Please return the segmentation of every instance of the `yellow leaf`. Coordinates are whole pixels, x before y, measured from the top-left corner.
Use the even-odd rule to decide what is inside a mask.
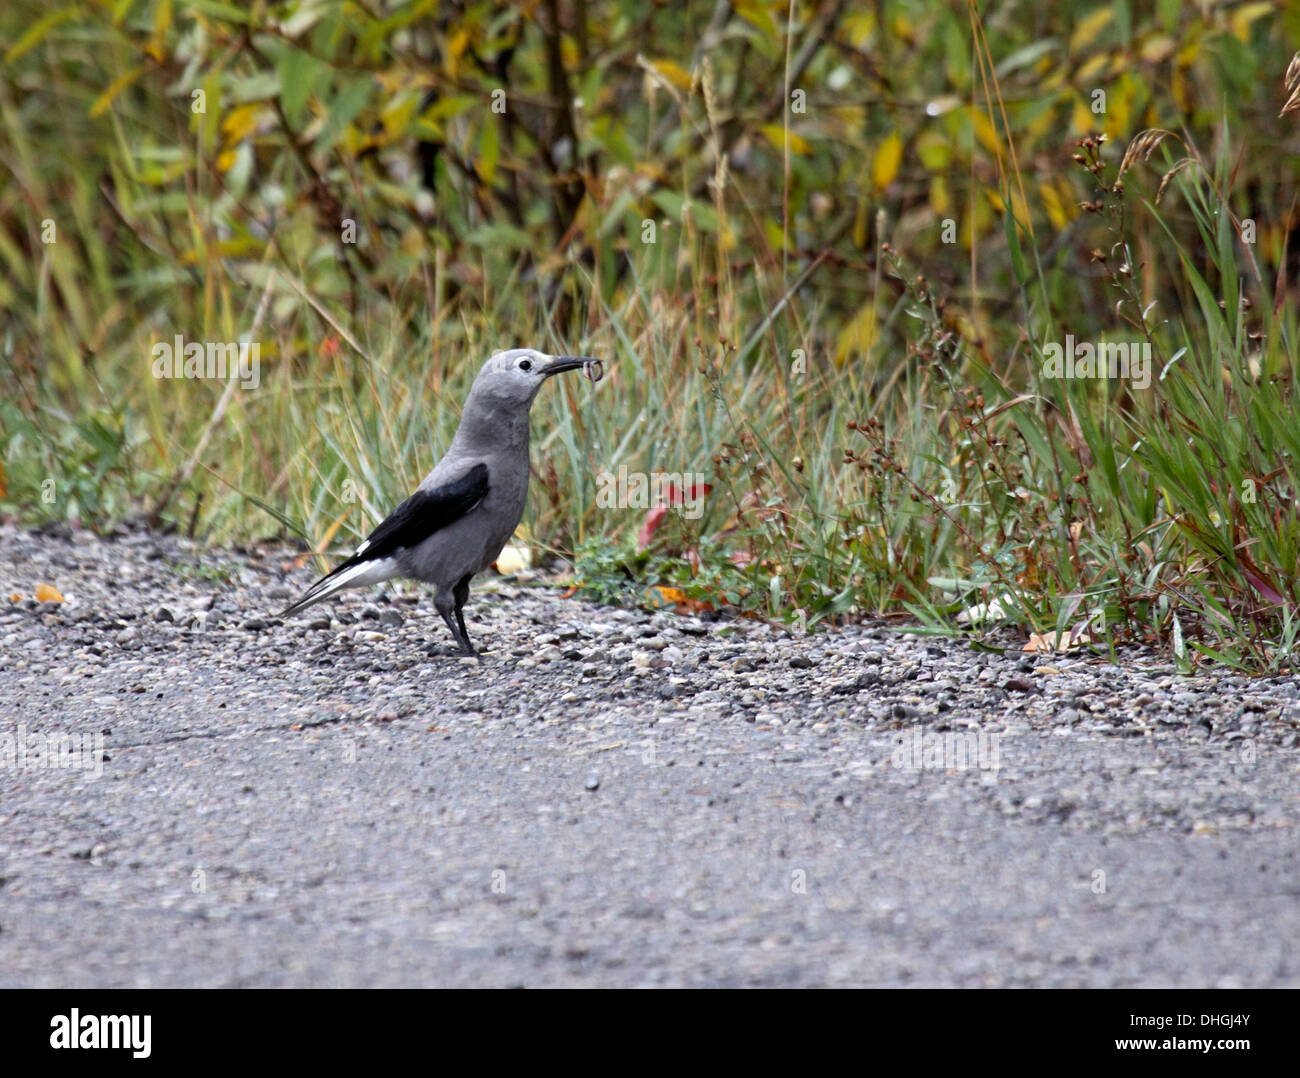
[[[1130,77],[1125,74],[1114,86],[1108,97],[1104,128],[1105,132],[1110,139],[1118,140],[1129,135],[1134,102],[1137,91],[1137,83]]]
[[[785,250],[788,246],[786,237],[780,222],[766,217],[763,222],[764,233],[769,246],[775,250]]]
[[[415,115],[420,100],[417,94],[408,94],[393,98],[381,111],[381,119],[386,135],[390,141],[405,133]]]
[[[224,174],[230,170],[234,165],[237,157],[236,151],[232,150],[227,150],[219,155],[216,163],[218,171]]]
[[[1018,188],[1013,188],[1011,192],[1012,202],[1012,212],[1024,231],[1032,234],[1031,220],[1027,205]]]
[[[202,248],[189,248],[180,255],[180,261],[185,264],[195,264],[199,261],[201,249],[204,253],[211,253],[223,258],[239,258],[255,256],[265,251],[265,242],[253,236],[238,236],[207,244]],[[263,345],[260,352],[261,358],[266,359],[270,345]]]
[[[1176,49],[1176,44],[1169,36],[1159,34],[1148,38],[1142,43],[1139,49],[1139,55],[1145,61],[1151,63],[1162,63],[1172,55]]]
[[[173,182],[185,172],[186,164],[183,160],[172,163],[164,168],[148,167],[141,169],[139,175],[141,182],[150,186],[164,186]]]
[[[1001,143],[995,127],[984,110],[972,107],[969,111],[976,138],[990,154],[998,156],[1001,150]]]
[[[145,67],[140,65],[124,73],[116,78],[91,105],[89,116],[93,118],[100,116],[109,108],[118,95],[143,74]]]
[[[667,59],[649,60],[651,67],[664,78],[677,88],[688,93],[692,84],[692,77],[687,71],[674,61]]]
[[[868,198],[864,195],[858,199],[853,230],[853,241],[855,246],[859,248],[866,248],[868,241],[868,225],[870,205]]]
[[[896,178],[901,164],[902,154],[902,141],[898,133],[891,133],[879,146],[873,159],[872,174],[873,185],[877,192],[883,192]]]
[[[1274,11],[1276,5],[1272,2],[1257,2],[1243,5],[1232,13],[1230,25],[1234,35],[1244,42],[1248,40],[1251,25],[1260,18]]]
[[[944,216],[949,212],[951,205],[951,199],[945,179],[940,175],[936,175],[931,178],[929,202],[931,207],[937,215]]]
[[[326,530],[319,543],[316,549],[316,553],[322,553],[326,550],[350,512],[345,510],[343,514],[336,518]]]
[[[811,150],[811,145],[805,138],[792,131],[786,131],[781,124],[771,123],[762,125],[761,131],[778,150],[783,149],[788,144],[790,152],[801,156],[809,154]]]
[[[844,28],[850,43],[854,48],[860,49],[868,42],[874,31],[876,23],[874,11],[860,11],[844,15],[843,21]]]
[[[1109,58],[1104,52],[1092,56],[1081,65],[1075,74],[1075,81],[1077,85],[1086,85],[1106,68],[1109,62]]]
[[[963,213],[960,218],[959,233],[961,244],[964,250],[971,250],[977,238],[987,235],[993,224],[993,217],[988,199],[978,198],[974,201],[973,212]],[[963,335],[968,338],[979,336],[981,331],[963,329]]]
[[[1097,118],[1091,111],[1084,98],[1077,96],[1074,100],[1071,121],[1072,134],[1083,136],[1093,133],[1097,126]]]
[[[444,64],[444,69],[449,77],[454,78],[458,76],[461,58],[469,43],[469,35],[467,30],[462,26],[452,33],[447,43]]]
[[[222,124],[222,130],[228,144],[236,144],[242,141],[256,129],[262,107],[260,103],[240,106],[232,110],[225,118]]]
[[[927,131],[919,136],[916,143],[916,154],[927,171],[934,173],[941,173],[947,169],[952,159],[952,148],[948,138],[936,131]]]
[[[499,141],[497,123],[489,122],[484,124],[481,130],[479,140],[479,154],[475,164],[476,171],[483,181],[489,185],[494,182],[499,158]]]
[[[1113,9],[1107,5],[1096,10],[1079,21],[1070,39],[1069,50],[1075,52],[1082,50],[1092,43],[1111,20],[1113,15]]]
[[[868,300],[841,331],[837,339],[835,355],[835,364],[840,367],[853,354],[865,359],[869,354],[877,339],[879,330],[874,300]]]
[[[771,41],[779,41],[780,33],[765,5],[759,0],[733,0],[732,7],[735,12],[758,29]]]
[[[1049,182],[1042,182],[1038,189],[1041,197],[1049,220],[1053,228],[1059,231],[1067,226],[1071,218],[1067,205],[1056,188]]]
[[[686,602],[687,597],[681,589],[662,586],[653,586],[647,590],[647,597],[653,605],[677,604]]]
[[[839,122],[839,130],[841,137],[850,138],[863,129],[868,117],[868,110],[862,105],[839,105],[829,107],[829,114]]]
[[[1171,73],[1170,85],[1171,95],[1181,111],[1186,112],[1190,111],[1191,105],[1186,78],[1182,66],[1175,65]]]
[[[45,602],[63,602],[64,598],[57,588],[44,583],[38,585],[35,591],[35,597],[38,601]]]
[[[1038,93],[1045,97],[1060,92],[1067,82],[1067,76],[1071,73],[1063,68],[1059,68],[1050,71],[1042,77],[1039,83]]]
[[[157,61],[161,63],[166,55],[165,43],[166,35],[172,24],[173,18],[173,7],[172,0],[160,0],[154,9],[153,30],[152,38],[145,51]]]
[[[722,217],[719,222],[718,242],[720,249],[724,252],[729,252],[735,249],[737,245],[737,238],[736,233],[727,217]]]
[[[1037,145],[1045,136],[1058,134],[1060,119],[1057,110],[1053,108],[1045,110],[1025,127],[1021,145]]]

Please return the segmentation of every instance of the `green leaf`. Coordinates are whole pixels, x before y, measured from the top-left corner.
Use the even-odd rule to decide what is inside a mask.
[[[1001,79],[1023,68],[1032,66],[1040,59],[1060,48],[1060,41],[1049,37],[1038,40],[1015,51],[999,62],[994,73]]]
[[[1021,247],[1019,235],[1019,226],[1016,219],[1012,200],[1008,197],[1003,197],[1006,208],[1004,214],[1004,227],[1013,270],[1018,282],[1022,287],[1026,284],[1027,276],[1024,258]]]
[[[371,94],[374,84],[372,79],[367,76],[355,80],[346,85],[331,101],[323,127],[315,142],[315,149],[319,152],[331,148],[346,129],[364,108]]]
[[[478,146],[479,154],[475,167],[481,179],[489,185],[494,182],[499,158],[499,143],[498,126],[495,116],[489,116],[480,133]]]
[[[652,194],[651,201],[662,210],[665,216],[675,221],[680,221],[684,199],[678,192],[666,189],[659,189]]]
[[[10,63],[19,58],[46,38],[50,32],[63,22],[67,21],[80,13],[76,7],[68,7],[48,14],[38,20],[24,32],[5,54],[5,62]]]
[[[476,246],[488,249],[514,250],[530,248],[533,243],[533,238],[528,232],[503,222],[498,222],[478,228],[465,235],[466,242]]]
[[[284,48],[277,65],[281,101],[287,120],[295,128],[301,125],[308,98],[313,90],[323,65],[306,51],[291,46]]]
[[[235,5],[216,2],[216,0],[182,0],[181,7],[194,11],[198,11],[219,19],[240,24],[251,24],[254,20],[253,12],[245,11]]]

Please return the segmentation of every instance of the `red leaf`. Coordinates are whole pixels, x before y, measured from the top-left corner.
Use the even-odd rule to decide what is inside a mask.
[[[638,553],[643,552],[649,545],[656,530],[668,512],[667,506],[648,510],[638,534],[637,545]]]
[[[1284,597],[1264,579],[1259,575],[1249,569],[1243,567],[1243,574],[1248,582],[1267,600],[1276,605],[1285,605],[1286,601]]]
[[[683,491],[674,483],[669,483],[664,492],[665,505],[655,507],[648,510],[638,534],[638,553],[642,552],[649,546],[655,532],[671,507],[682,505],[688,500],[693,501],[698,497],[705,497],[712,491],[712,485],[707,483],[693,483]]]

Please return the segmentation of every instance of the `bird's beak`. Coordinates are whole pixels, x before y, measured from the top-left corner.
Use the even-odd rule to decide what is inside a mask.
[[[604,372],[601,361],[592,357],[576,356],[552,356],[550,362],[542,371],[543,375],[547,377],[567,371],[578,369],[585,369],[591,381],[598,381]]]

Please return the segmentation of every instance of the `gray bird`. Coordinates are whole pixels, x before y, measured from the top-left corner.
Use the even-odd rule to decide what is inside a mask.
[[[530,471],[529,442],[529,408],[546,378],[561,372],[582,368],[593,382],[601,377],[600,361],[585,356],[552,356],[527,348],[497,352],[484,363],[472,386],[451,446],[413,494],[404,501],[360,544],[353,556],[315,583],[302,598],[276,616],[283,617],[313,605],[343,589],[370,585],[398,577],[413,578],[438,586],[434,603],[464,655],[478,656],[469,640],[462,612],[472,578],[494,562],[517,527],[525,509]]]

